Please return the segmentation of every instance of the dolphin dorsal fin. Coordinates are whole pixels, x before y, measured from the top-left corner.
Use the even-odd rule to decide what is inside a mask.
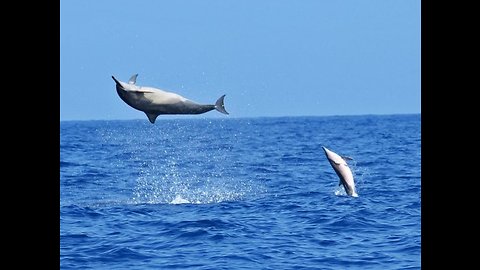
[[[145,112],[145,113],[147,116],[149,120],[152,124],[154,124],[156,119],[158,116],[158,114],[153,113],[149,113]]]
[[[128,82],[128,84],[133,84],[133,86],[136,82],[136,79],[138,75],[139,74],[133,74],[135,75],[131,76]]]

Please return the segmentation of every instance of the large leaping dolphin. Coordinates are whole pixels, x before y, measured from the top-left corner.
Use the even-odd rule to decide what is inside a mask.
[[[151,87],[139,86],[135,85],[138,74],[134,74],[127,83],[117,80],[113,75],[112,77],[116,84],[116,90],[121,99],[130,106],[145,113],[152,124],[154,123],[158,115],[165,114],[201,114],[215,109],[224,114],[228,114],[224,106],[224,99],[225,95],[223,95],[216,101],[215,105],[204,105],[198,104],[177,94]]]
[[[323,149],[330,164],[340,179],[339,185],[343,185],[344,188],[347,194],[354,197],[358,197],[355,186],[353,175],[345,159],[352,159],[348,157],[342,157],[327,148],[322,146]]]

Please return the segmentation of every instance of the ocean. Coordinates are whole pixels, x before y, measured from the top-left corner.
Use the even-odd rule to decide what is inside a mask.
[[[213,118],[197,117],[166,119],[159,117],[154,125],[146,119],[105,121],[60,121],[60,269],[319,269],[421,269],[421,114],[407,115],[382,115],[303,117]],[[354,175],[358,197],[347,197],[321,146],[353,159],[348,161]]]

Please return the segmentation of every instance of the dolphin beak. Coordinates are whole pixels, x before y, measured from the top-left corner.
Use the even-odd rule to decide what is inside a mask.
[[[328,160],[330,160],[329,155],[330,157],[330,153],[331,151],[330,150],[323,146],[322,145],[322,149],[323,149],[326,156]]]
[[[121,86],[123,85],[119,82],[121,81],[118,81],[113,75],[112,78],[116,83],[117,85]]]
[[[124,89],[124,88],[120,82],[121,81],[119,81],[113,76],[112,75],[112,79],[115,81],[116,85],[122,89]]]

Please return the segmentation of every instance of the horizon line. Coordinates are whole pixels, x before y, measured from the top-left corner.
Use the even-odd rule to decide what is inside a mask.
[[[158,118],[157,120],[163,121],[168,120],[184,120],[207,119],[211,120],[224,119],[242,119],[265,118],[294,118],[317,117],[340,117],[363,116],[394,116],[401,115],[399,116],[414,115],[421,115],[421,112],[416,113],[391,113],[379,114],[381,113],[373,114],[347,114],[315,115],[294,115],[272,116],[244,116],[210,117],[193,117],[193,115],[188,115],[187,117],[179,115],[163,115],[169,118]],[[128,119],[78,119],[60,120],[60,122],[79,121],[127,121],[146,120],[143,118],[132,118]]]

